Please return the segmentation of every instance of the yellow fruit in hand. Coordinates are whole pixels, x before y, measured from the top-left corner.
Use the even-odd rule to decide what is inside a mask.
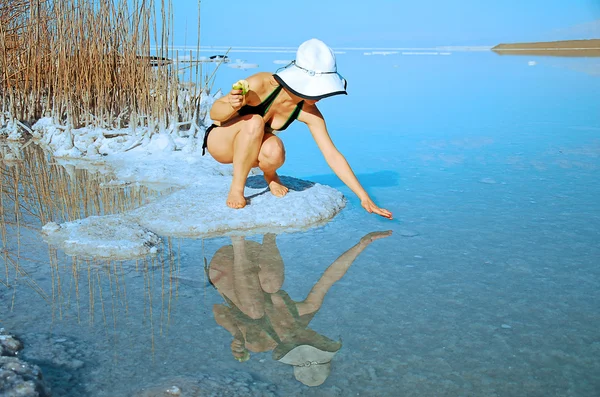
[[[233,84],[232,88],[235,90],[242,90],[242,95],[246,95],[248,93],[249,89],[249,83],[245,80],[240,80]]]

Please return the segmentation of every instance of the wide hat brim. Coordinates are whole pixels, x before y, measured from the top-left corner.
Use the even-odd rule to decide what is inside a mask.
[[[327,379],[331,371],[331,366],[330,362],[338,351],[328,352],[309,345],[300,345],[291,349],[277,361],[294,366],[294,374],[297,380],[308,386],[319,386]]]
[[[336,73],[318,74],[320,73],[311,74],[305,70],[298,67],[293,63],[284,69],[276,73],[274,76],[278,83],[282,85],[294,94],[302,98],[312,100],[319,100],[328,97],[342,94],[347,96],[346,88],[347,82],[340,74]]]

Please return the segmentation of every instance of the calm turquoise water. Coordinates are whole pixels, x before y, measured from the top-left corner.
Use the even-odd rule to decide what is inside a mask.
[[[339,69],[349,82],[349,96],[326,99],[319,104],[334,140],[376,202],[394,212],[393,222],[363,212],[357,199],[333,176],[304,126],[297,123],[281,135],[288,152],[283,174],[336,186],[350,199],[347,208],[327,225],[307,232],[281,235],[260,254],[262,236],[250,236],[231,253],[229,237],[206,240],[171,240],[159,259],[121,263],[85,262],[48,250],[35,229],[8,227],[6,247],[14,253],[19,239],[22,269],[27,273],[13,290],[0,285],[1,325],[25,340],[24,357],[40,365],[57,396],[128,396],[156,386],[161,391],[178,384],[184,395],[201,395],[199,389],[214,391],[214,395],[353,396],[596,396],[600,394],[600,199],[600,60],[534,57],[501,57],[491,53],[454,53],[449,56],[365,56],[361,52],[338,55]],[[293,303],[281,306],[281,296],[263,292],[283,272],[285,276],[281,288],[294,301],[302,301],[320,279],[317,291],[328,292],[307,327],[341,345],[331,362],[331,373],[323,385],[310,388],[295,380],[292,366],[274,360],[270,351],[255,353],[243,364],[233,359],[231,333],[215,321],[212,305],[229,305],[237,327],[249,327],[248,307],[265,307],[271,324],[287,339],[306,334],[289,332],[289,315],[298,322]],[[215,281],[218,291],[207,282],[203,260],[244,282]],[[223,68],[215,84],[224,87],[252,72]],[[275,71],[273,60],[288,54],[253,54],[245,59]],[[349,251],[367,233],[392,229],[393,235]],[[47,294],[42,298],[26,280],[32,281]],[[259,333],[245,339],[269,341]]]

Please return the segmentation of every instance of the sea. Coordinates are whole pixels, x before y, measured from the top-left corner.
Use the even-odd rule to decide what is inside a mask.
[[[45,183],[15,179],[15,165],[2,164],[2,254],[0,258],[0,325],[26,345],[19,357],[39,367],[54,397],[171,396],[527,396],[596,397],[600,393],[600,58],[499,55],[487,49],[345,49],[336,51],[338,70],[348,82],[348,94],[319,101],[331,138],[376,204],[393,212],[393,221],[365,212],[358,199],[331,171],[305,125],[298,121],[279,135],[286,148],[286,161],[279,174],[332,186],[346,195],[347,206],[329,222],[301,232],[193,239],[163,236],[164,248],[155,256],[128,261],[110,261],[69,256],[43,242],[40,220],[15,209],[18,195],[44,194]],[[221,64],[210,82],[212,92],[228,91],[231,84],[258,71],[275,71],[294,58],[294,52],[254,48],[226,53],[231,62]],[[70,174],[46,156],[37,156],[40,181],[68,179]],[[132,187],[119,208],[141,205],[152,190]],[[70,209],[48,204],[46,212],[60,214]],[[210,75],[218,64],[205,63],[202,72]],[[82,206],[88,201],[72,198],[70,206]],[[93,193],[101,183],[92,181],[87,189]],[[111,199],[107,197],[100,207],[106,209]]]

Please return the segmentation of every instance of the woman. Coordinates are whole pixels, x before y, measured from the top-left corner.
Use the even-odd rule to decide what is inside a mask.
[[[276,171],[285,162],[285,151],[282,141],[274,133],[285,129],[296,119],[306,124],[329,165],[338,177],[360,198],[362,207],[369,212],[391,219],[392,213],[375,205],[359,182],[343,155],[335,147],[329,135],[322,115],[315,105],[320,99],[339,94],[345,94],[346,82],[337,72],[335,57],[332,50],[320,40],[312,39],[301,44],[297,52],[296,60],[276,75],[264,72],[248,77],[249,92],[242,96],[242,90],[234,90],[216,101],[211,108],[210,117],[215,123],[206,131],[203,149],[207,149],[214,159],[222,163],[233,163],[233,178],[227,201],[228,206],[235,209],[243,208],[246,204],[244,188],[250,169],[257,166],[261,169],[272,194],[278,197],[286,196],[288,190],[281,182]]]

